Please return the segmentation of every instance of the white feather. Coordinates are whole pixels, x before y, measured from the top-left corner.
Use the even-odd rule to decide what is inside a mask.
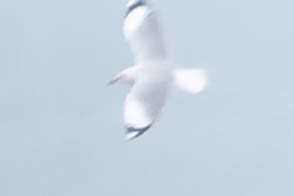
[[[126,82],[132,86],[132,87],[126,98],[124,108],[124,122],[127,129],[126,139],[134,139],[149,129],[158,116],[164,105],[169,94],[170,88],[173,83],[180,88],[193,93],[199,92],[204,89],[206,82],[206,78],[204,72],[198,69],[179,69],[173,72],[172,69],[172,64],[167,45],[159,23],[155,14],[149,6],[142,2],[136,7],[135,5],[141,0],[130,0],[128,5],[130,9],[125,19],[123,28],[125,37],[134,55],[136,66],[128,70],[128,69],[122,72],[109,83],[113,83],[117,81]]]
[[[207,78],[205,73],[203,70],[194,68],[188,69],[176,69],[173,73],[173,80],[175,85],[179,88],[188,92],[195,93],[201,92],[205,87],[207,83]]]

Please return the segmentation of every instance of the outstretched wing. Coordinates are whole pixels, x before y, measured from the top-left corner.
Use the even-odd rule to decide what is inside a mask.
[[[165,102],[168,92],[168,88],[167,84],[158,84],[143,82],[139,82],[134,85],[129,93],[126,98],[124,108],[124,121],[127,131],[126,135],[126,139],[132,139],[137,137],[142,134],[151,127],[156,118],[161,110],[161,109]]]
[[[137,62],[143,62],[156,60],[160,59],[164,59],[168,58],[168,52],[165,40],[159,23],[155,14],[148,5],[144,5],[134,8],[126,17],[124,23],[124,33],[127,41],[131,48]]]

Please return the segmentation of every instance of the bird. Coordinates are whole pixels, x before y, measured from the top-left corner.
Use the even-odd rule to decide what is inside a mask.
[[[126,41],[134,57],[134,65],[123,70],[113,77],[108,83],[109,85],[117,83],[126,84],[130,86],[130,90],[125,99],[124,106],[124,125],[126,130],[125,139],[130,140],[134,139],[141,135],[151,128],[161,112],[170,94],[172,86],[175,86],[185,91],[192,93],[196,93],[200,92],[206,87],[207,81],[206,73],[203,69],[195,68],[181,68],[173,69],[174,62],[161,24],[156,13],[150,3],[145,0],[129,0],[127,4],[123,24],[123,33]]]

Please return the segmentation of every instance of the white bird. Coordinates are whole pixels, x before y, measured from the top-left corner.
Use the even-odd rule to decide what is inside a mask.
[[[124,123],[127,130],[125,138],[128,140],[133,139],[144,133],[148,129],[150,128],[158,116],[168,97],[171,87],[174,85],[189,92],[197,93],[203,90],[206,84],[206,77],[204,71],[200,69],[172,69],[173,63],[170,56],[165,38],[156,15],[150,6],[145,0],[128,0],[127,9],[123,25],[124,36],[132,51],[134,56],[135,65],[122,71],[111,80],[108,84],[121,83],[125,83],[130,85],[131,89],[126,98],[124,106]]]

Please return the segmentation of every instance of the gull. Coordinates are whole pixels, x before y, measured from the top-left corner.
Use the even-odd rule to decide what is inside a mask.
[[[121,83],[127,84],[131,86],[130,92],[127,94],[124,105],[124,122],[126,130],[125,140],[131,140],[141,135],[152,126],[163,108],[170,93],[171,87],[175,86],[183,90],[193,93],[197,93],[201,91],[205,88],[207,81],[205,73],[202,69],[192,68],[185,68],[173,69],[173,63],[162,28],[159,22],[156,14],[150,5],[145,0],[128,0],[126,12],[123,24],[123,32],[126,40],[134,56],[134,65],[118,73],[108,84]]]

